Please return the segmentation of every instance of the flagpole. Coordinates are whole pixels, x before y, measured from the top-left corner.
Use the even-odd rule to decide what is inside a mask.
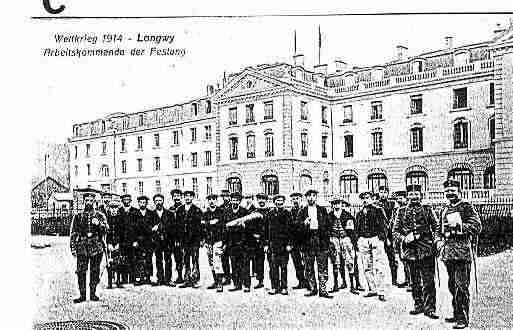
[[[320,24],[318,27],[318,63],[320,66],[321,62],[321,35]]]

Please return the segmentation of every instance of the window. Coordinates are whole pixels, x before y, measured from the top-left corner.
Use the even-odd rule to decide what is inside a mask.
[[[175,169],[179,169],[180,167],[180,159],[179,155],[175,154],[174,156],[173,154],[173,166]]]
[[[312,187],[312,178],[310,175],[304,174],[300,176],[300,184],[299,182],[300,187],[300,191],[302,191],[304,192]]]
[[[139,124],[139,126],[143,126],[144,124],[144,114],[139,114],[138,120]]]
[[[410,108],[411,114],[421,114],[423,111],[423,104],[422,95],[414,95],[410,97]]]
[[[324,200],[327,201],[329,197],[330,193],[329,192],[329,179],[325,178],[324,180],[323,178],[323,192],[322,190]]]
[[[229,109],[229,125],[236,125],[237,123],[237,108],[235,107]]]
[[[490,105],[494,105],[495,103],[495,92],[494,83],[490,83],[489,88],[489,103]]]
[[[141,136],[137,136],[137,150],[142,150],[143,148],[143,137]]]
[[[161,168],[160,157],[154,157],[154,171],[160,171]]]
[[[197,152],[194,152],[192,153],[191,154],[191,167],[197,167],[198,164],[197,159],[198,161]]]
[[[377,192],[378,191],[380,186],[388,186],[387,183],[387,177],[382,173],[373,173],[375,174],[370,174],[367,181],[368,185],[368,189],[373,192]]]
[[[127,189],[128,191],[127,187],[127,183],[123,182],[122,185],[122,192],[123,194],[127,194]]]
[[[321,138],[321,157],[323,158],[327,158],[327,144],[328,136],[326,135],[322,135]]]
[[[191,108],[191,112],[192,116],[197,116],[198,114],[198,104],[196,103],[192,103]]]
[[[454,89],[453,92],[453,109],[457,109],[466,108],[467,106],[467,89],[465,86],[464,88]]]
[[[457,149],[468,148],[469,136],[469,126],[468,122],[462,120],[458,120],[454,125],[454,148]]]
[[[212,105],[210,100],[207,100],[207,102],[206,113],[209,114],[212,112]]]
[[[191,143],[196,143],[197,141],[197,129],[195,128],[190,128],[191,138]]]
[[[421,61],[417,61],[413,62],[413,71],[414,73],[418,73],[423,71],[423,62]]]
[[[255,158],[255,135],[251,134],[247,135],[247,158]]]
[[[452,169],[448,174],[448,179],[457,180],[460,184],[461,189],[465,190],[474,188],[474,185],[473,174],[471,170],[464,168],[455,168],[457,169]]]
[[[308,111],[307,102],[303,101],[301,101],[300,106],[300,110],[301,120],[308,120],[309,116]]]
[[[229,193],[236,192],[242,193],[242,184],[240,178],[236,177],[231,177],[227,179],[227,189],[231,192]]]
[[[374,132],[371,134],[372,138],[372,155],[382,155],[383,153],[383,135],[381,131],[376,131],[378,132]]]
[[[194,177],[193,179],[192,177],[192,189],[196,197],[197,195],[198,197],[198,179]]]
[[[380,120],[383,118],[382,115],[382,102],[380,101],[376,101],[371,103],[371,120]]]
[[[206,192],[207,196],[213,193],[213,187],[212,183],[213,181],[212,177],[206,177]]]
[[[238,137],[230,137],[229,140],[229,144],[230,160],[237,160],[238,158]]]
[[[267,175],[262,177],[262,189],[264,194],[269,195],[274,195],[279,194],[279,182],[277,176],[273,175]]]
[[[79,134],[79,128],[78,126],[74,126],[73,128],[74,134],[74,136],[78,136]]]
[[[212,164],[212,152],[210,151],[205,151],[205,156],[204,165],[207,166],[211,166]]]
[[[264,120],[272,120],[273,118],[273,102],[271,101],[269,101],[264,103]]]
[[[88,164],[86,165],[87,169],[87,175],[90,176],[91,174],[91,168],[90,164]]]
[[[308,154],[308,133],[304,132],[302,133],[301,134],[301,156],[307,156]]]
[[[161,182],[160,180],[156,180],[155,183],[155,193],[158,194],[156,193],[160,194],[162,190],[161,187]]]
[[[422,190],[422,191],[426,191],[428,187],[428,177],[426,172],[422,171],[411,171],[406,174],[406,185],[413,185],[411,184],[420,185]]]
[[[100,173],[102,177],[108,177],[109,175],[109,167],[106,165],[102,165],[100,169]]]
[[[139,181],[138,184],[138,191],[139,195],[143,195],[144,193],[144,183],[141,181]]]
[[[211,125],[206,125],[205,128],[205,140],[207,141],[211,141],[212,137],[212,129]]]
[[[484,185],[483,184],[484,189],[494,189],[496,188],[495,177],[495,166],[490,166],[485,170],[484,175],[483,181]]]
[[[253,123],[255,122],[254,113],[254,104],[247,104],[246,107],[246,123]]]
[[[493,116],[489,121],[489,132],[490,142],[493,142],[495,138],[495,117]]]
[[[347,158],[352,157],[354,156],[353,147],[353,135],[345,135],[344,138],[344,157]]]
[[[328,124],[327,106],[321,106],[321,120],[322,124]]]
[[[155,135],[154,133],[154,147],[158,147],[156,148],[160,147],[160,136],[157,132]]]
[[[123,174],[126,174],[127,172],[127,162],[126,160],[122,160],[121,163],[121,170]]]
[[[344,116],[343,123],[349,123],[353,122],[353,112],[352,105],[346,105],[348,106],[344,106],[343,111]]]
[[[90,144],[86,144],[86,157],[90,157]]]
[[[179,131],[175,130],[174,132],[173,130],[173,145],[178,146],[179,144]]]
[[[358,179],[356,175],[350,174],[346,174],[348,175],[342,175],[340,178],[340,192],[345,194],[350,193],[358,193]]]
[[[129,127],[129,117],[125,117],[124,119],[123,117],[123,121],[122,125],[123,129],[128,129]]]
[[[141,172],[143,170],[143,166],[142,159],[140,158],[138,159],[137,160],[137,168],[138,172]]]
[[[412,152],[416,152],[423,151],[423,128],[421,127],[415,127],[410,130],[411,134],[411,150]]]
[[[266,157],[270,157],[274,156],[274,137],[273,133],[266,133],[265,136],[265,155]]]
[[[126,140],[127,139],[123,138],[121,140],[121,152],[126,152]]]
[[[102,142],[102,155],[105,155],[107,151],[107,142]]]
[[[101,123],[101,132],[104,133],[106,129],[106,125],[105,121],[102,120]]]
[[[174,185],[175,189],[179,189],[180,187],[180,179],[174,179]]]
[[[76,165],[75,164],[74,169],[75,176],[78,176],[78,165]]]
[[[78,157],[78,146],[74,146],[74,159],[77,159]]]

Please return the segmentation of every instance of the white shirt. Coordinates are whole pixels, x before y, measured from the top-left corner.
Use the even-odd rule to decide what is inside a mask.
[[[185,210],[188,212],[192,204],[185,204]]]
[[[161,210],[156,209],[156,213],[158,214],[159,218],[161,218],[163,213],[163,209]]]
[[[319,229],[318,228],[317,210],[317,206],[315,205],[313,206],[308,206],[308,216],[310,220],[310,229],[315,230]]]
[[[140,212],[142,215],[144,217],[146,213],[146,209],[142,210],[140,208]]]

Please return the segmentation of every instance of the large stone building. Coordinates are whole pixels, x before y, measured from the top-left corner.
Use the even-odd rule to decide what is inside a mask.
[[[73,136],[70,140],[71,186],[82,188],[88,186],[135,194],[167,193],[174,187],[194,189],[201,197],[225,187],[251,194],[262,191],[271,194],[304,191],[311,186],[319,190],[323,200],[334,194],[341,194],[352,200],[359,191],[374,190],[384,184],[392,190],[403,189],[407,183],[420,183],[430,199],[442,199],[441,184],[449,176],[462,182],[466,197],[476,199],[513,193],[513,27],[497,29],[490,40],[454,48],[452,37],[445,38],[443,49],[408,57],[406,46],[397,46],[397,58],[389,63],[370,67],[350,67],[341,60],[335,61],[336,71],[329,74],[327,64],[316,65],[311,71],[304,67],[304,55],[294,54],[293,64],[283,63],[250,67],[224,78],[219,87],[208,86],[206,97],[183,104],[129,114],[117,113],[96,121],[74,125]]]

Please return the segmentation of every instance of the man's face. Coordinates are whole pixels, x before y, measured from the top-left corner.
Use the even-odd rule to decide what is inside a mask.
[[[178,193],[174,193],[173,195],[172,193],[172,198],[175,204],[178,203],[182,202],[181,201],[181,195]]]
[[[125,207],[129,207],[131,203],[131,198],[129,197],[124,197],[122,200],[122,202]]]
[[[372,201],[371,196],[367,194],[368,195],[364,195],[363,199],[362,197],[362,202],[364,206],[369,205],[373,202]]]
[[[140,199],[139,201],[138,199],[138,204],[140,209],[142,210],[146,209],[148,202],[146,199]]]
[[[397,200],[400,205],[405,205],[407,202],[407,198],[404,196],[399,196],[398,195]]]
[[[448,187],[444,189],[444,190],[446,198],[451,202],[452,202],[456,201],[460,199],[460,192],[459,188],[455,187]]]
[[[379,190],[379,197],[380,199],[384,199],[388,198],[388,191],[386,189],[383,189]]]
[[[332,204],[334,210],[336,211],[340,211],[341,209],[341,203],[339,202],[335,202],[337,203]]]
[[[102,199],[103,204],[108,206],[110,204],[112,197],[110,196],[103,196]]]
[[[190,194],[186,194],[184,197],[184,202],[187,204],[191,204],[193,200],[193,196]]]
[[[92,208],[93,206],[93,205],[95,198],[92,196],[87,196],[85,197],[84,198],[84,202],[85,208]]]
[[[154,202],[156,209],[161,210],[162,210],[164,202],[164,199],[162,197],[158,196],[159,197],[154,198]]]
[[[416,203],[420,201],[422,196],[420,191],[409,191],[407,194],[407,199],[411,202]]]
[[[266,200],[262,198],[258,198],[257,202],[259,206],[260,207],[262,208],[266,206]]]
[[[278,208],[283,208],[284,204],[284,199],[282,198],[277,198],[274,202],[275,206]]]
[[[300,198],[299,196],[296,196],[292,197],[292,202],[295,207],[299,206],[300,202]]]
[[[232,206],[233,209],[237,209],[239,206],[241,202],[242,201],[238,198],[231,198],[230,202]]]
[[[317,194],[313,193],[310,194],[306,197],[307,199],[308,204],[310,205],[314,205],[316,202],[317,198]]]
[[[216,203],[216,199],[211,198],[208,200],[210,208],[212,208],[212,209],[216,207],[217,206]]]

